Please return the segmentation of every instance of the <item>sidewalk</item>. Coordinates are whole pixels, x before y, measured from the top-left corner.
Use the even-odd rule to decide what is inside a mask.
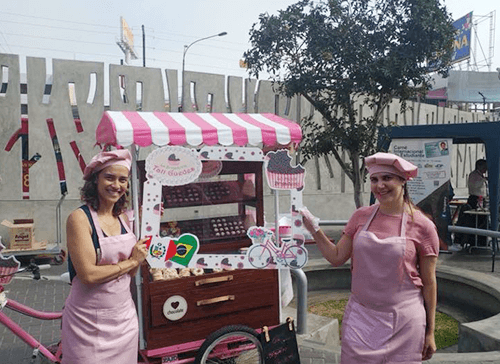
[[[17,301],[20,303],[39,310],[50,311],[60,311],[63,306],[70,289],[69,285],[59,280],[60,275],[67,270],[67,263],[59,266],[53,266],[48,270],[41,271],[42,277],[39,281],[34,281],[29,273],[21,273],[14,278],[9,285],[3,286],[7,292],[7,297]],[[20,314],[9,309],[5,309],[5,313],[34,337],[45,345],[56,343],[60,340],[60,320],[50,321],[37,320]],[[0,360],[2,364],[19,364],[30,363],[32,353],[32,349],[22,341],[14,335],[4,326],[0,325]]]
[[[42,271],[42,277],[49,277],[36,282],[26,274],[19,274],[6,288],[9,297],[31,307],[48,311],[52,310],[56,311],[61,309],[71,287],[58,279],[61,274],[66,271],[66,264],[59,266],[52,266],[50,270]],[[500,259],[496,260],[495,272],[491,272],[491,253],[484,251],[479,251],[472,254],[464,252],[455,252],[451,254],[440,254],[438,265],[444,265],[483,273],[500,278]],[[29,363],[32,351],[26,344],[17,338],[5,327],[0,326],[0,356],[2,364],[14,364]],[[60,337],[60,321],[51,322],[32,319],[8,310],[4,311],[36,338],[47,344],[57,342]],[[302,364],[331,364],[338,363],[338,353],[333,351],[322,343],[314,342],[314,338],[305,338],[299,337],[299,341]],[[500,363],[500,352],[493,353],[451,354],[437,354],[428,364],[476,363]],[[330,320],[313,315],[308,315],[308,325],[321,328],[327,326],[327,333],[335,329]],[[323,259],[314,245],[308,245],[310,264],[322,263]],[[294,311],[294,307],[289,307],[285,313]],[[348,294],[343,291],[336,294]],[[316,335],[325,335],[324,331]],[[309,326],[308,333],[312,333]]]

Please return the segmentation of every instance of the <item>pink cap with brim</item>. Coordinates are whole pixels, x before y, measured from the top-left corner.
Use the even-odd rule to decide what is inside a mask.
[[[112,165],[120,165],[126,167],[129,171],[131,167],[131,162],[132,158],[130,152],[126,149],[120,149],[118,150],[101,152],[94,156],[91,160],[87,165],[84,171],[83,179],[88,180],[93,174],[98,172]]]
[[[365,158],[365,163],[369,173],[371,174],[380,173],[389,173],[397,175],[406,180],[416,177],[418,173],[418,167],[402,158],[396,155],[389,153],[378,152],[370,156]]]

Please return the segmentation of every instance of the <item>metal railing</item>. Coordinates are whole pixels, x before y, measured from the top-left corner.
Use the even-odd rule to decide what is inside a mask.
[[[497,239],[500,238],[500,232],[492,230],[481,229],[466,227],[461,226],[449,225],[447,230],[451,233],[461,233],[489,237],[493,238],[491,243],[492,247],[491,249],[492,251],[492,272],[494,272],[495,263],[495,259],[497,247]]]

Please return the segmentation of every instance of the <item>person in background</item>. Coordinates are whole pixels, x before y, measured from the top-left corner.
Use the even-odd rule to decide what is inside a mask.
[[[487,177],[484,175],[487,171],[487,161],[484,159],[478,159],[475,164],[475,169],[469,174],[468,179],[468,187],[469,195],[467,203],[469,204],[472,209],[476,209],[480,207],[485,207],[480,203],[483,203],[487,195]]]
[[[301,210],[305,227],[310,231],[321,253],[334,266],[342,265],[350,258],[352,272],[351,293],[344,315],[342,331],[341,363],[420,363],[431,358],[436,349],[434,334],[437,290],[436,275],[436,266],[439,249],[439,239],[435,225],[410,201],[406,184],[409,179],[417,175],[417,166],[391,153],[377,153],[364,159],[370,175],[371,189],[379,203],[357,209],[349,220],[338,243],[332,243],[320,228],[315,217],[305,208]]]
[[[145,239],[138,241],[132,231],[124,211],[126,206],[131,156],[127,149],[98,153],[89,163],[84,171],[85,183],[81,191],[81,198],[85,204],[71,213],[67,220],[67,243],[69,254],[68,264],[72,286],[63,311],[62,324],[62,364],[74,364],[104,363],[109,364],[136,364],[138,351],[138,319],[130,288],[131,278],[148,255]]]
[[[486,201],[488,192],[487,189],[487,178],[485,174],[487,171],[487,161],[484,159],[478,159],[475,164],[475,169],[468,175],[468,187],[469,195],[467,203],[469,209],[480,209],[486,207]],[[482,229],[487,229],[488,223],[488,217],[484,215],[475,216],[465,213],[460,222],[460,223],[468,227]],[[487,240],[485,236],[465,235],[464,233],[464,238],[468,245],[487,246]]]

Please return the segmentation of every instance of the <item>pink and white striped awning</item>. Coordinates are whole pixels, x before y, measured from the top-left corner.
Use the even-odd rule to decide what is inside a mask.
[[[184,145],[196,146],[207,145],[222,145],[226,146],[235,145],[241,146],[250,145],[254,146],[261,145],[270,146],[296,144],[300,143],[302,136],[301,127],[296,123],[270,113],[255,114],[237,113],[179,113],[157,112],[105,111],[96,131],[96,142],[102,145],[111,145],[127,147],[133,144],[143,147],[149,146]]]

